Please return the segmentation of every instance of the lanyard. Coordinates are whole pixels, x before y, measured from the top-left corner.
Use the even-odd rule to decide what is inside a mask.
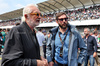
[[[58,56],[62,57],[63,55],[63,45],[65,40],[68,33],[68,30],[63,40],[61,39],[60,32],[59,34],[60,40],[62,44],[62,47],[60,49],[60,55]]]
[[[68,33],[68,30],[63,40],[61,39],[60,32],[59,33],[60,40],[62,44],[63,47],[63,45],[65,40]]]

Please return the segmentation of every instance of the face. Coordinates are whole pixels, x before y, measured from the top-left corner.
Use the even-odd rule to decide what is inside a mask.
[[[27,19],[27,23],[30,25],[28,26],[34,27],[38,25],[39,25],[40,20],[41,16],[40,14],[41,14],[38,8],[34,7],[35,8],[30,8],[34,11],[32,13],[28,14]]]
[[[96,34],[97,37],[98,33],[98,31]]]
[[[68,22],[68,17],[64,14],[62,15],[60,17],[59,16],[57,21],[56,21],[58,24],[60,28],[65,29],[67,28]]]
[[[84,33],[86,37],[89,33],[90,32],[86,29],[84,29]]]

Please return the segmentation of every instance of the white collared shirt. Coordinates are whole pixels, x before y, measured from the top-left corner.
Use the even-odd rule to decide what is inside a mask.
[[[38,31],[36,34],[36,36],[40,46],[44,45],[43,44],[44,39],[45,41],[44,34],[42,32]]]

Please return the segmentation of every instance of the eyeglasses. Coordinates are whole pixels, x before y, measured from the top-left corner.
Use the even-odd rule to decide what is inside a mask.
[[[64,21],[62,20],[68,21],[68,18],[62,18],[57,20]]]
[[[42,14],[40,13],[30,13],[31,15],[42,16]]]

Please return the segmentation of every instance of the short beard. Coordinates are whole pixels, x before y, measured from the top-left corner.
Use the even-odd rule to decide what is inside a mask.
[[[64,27],[59,24],[59,27],[62,29],[66,29],[68,27],[67,23],[65,27]]]
[[[88,36],[90,34],[85,34],[85,36]]]

